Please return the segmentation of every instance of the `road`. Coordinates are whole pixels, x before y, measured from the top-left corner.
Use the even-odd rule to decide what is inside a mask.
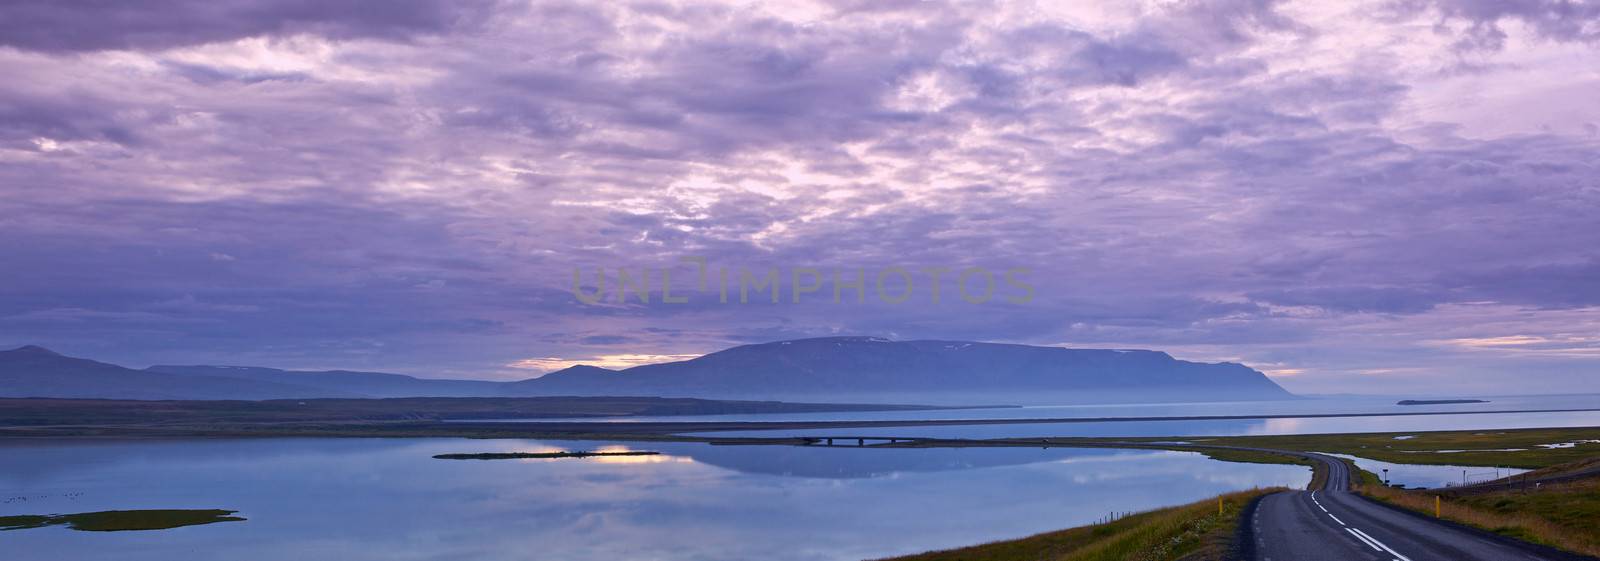
[[[1401,561],[1516,561],[1589,559],[1527,546],[1502,538],[1488,536],[1374,503],[1349,491],[1351,475],[1346,464],[1334,458],[1317,454],[1304,454],[1327,465],[1330,474],[1321,490],[1276,493],[1263,498],[1252,515],[1251,523],[1254,559],[1265,561],[1338,561],[1361,560]]]

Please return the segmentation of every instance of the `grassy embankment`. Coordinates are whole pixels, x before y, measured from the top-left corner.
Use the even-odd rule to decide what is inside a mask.
[[[1222,496],[1223,512],[1218,514],[1218,497],[1181,506],[1136,513],[1109,522],[1046,533],[1019,539],[895,558],[886,561],[1101,561],[1124,560],[1157,561],[1182,559],[1186,561],[1218,560],[1227,558],[1245,507],[1256,497],[1282,490],[1276,488],[1237,492]]]
[[[1571,481],[1485,491],[1466,489],[1403,490],[1380,485],[1374,475],[1367,473],[1368,481],[1355,487],[1355,491],[1374,499],[1431,516],[1435,514],[1436,503],[1443,518],[1496,533],[1585,555],[1600,556],[1600,526],[1594,523],[1600,519],[1600,476],[1590,476]],[[1560,469],[1600,461],[1591,459],[1579,463],[1554,467]]]
[[[1288,435],[1191,438],[1194,443],[1337,453],[1396,463],[1475,466],[1492,467],[1496,466],[1535,469],[1579,461],[1600,455],[1600,443],[1587,443],[1565,448],[1547,448],[1542,445],[1600,439],[1600,427],[1526,429],[1348,434]]]
[[[1585,473],[1600,466],[1600,443],[1584,443],[1566,448],[1547,448],[1538,445],[1600,439],[1600,428],[1548,429],[1242,437],[1204,439],[1206,443],[1341,453],[1396,463],[1421,463],[1538,468],[1526,476],[1533,478]],[[1589,555],[1600,556],[1600,504],[1600,474],[1574,480],[1492,490],[1464,489],[1404,490],[1383,486],[1376,475],[1351,466],[1353,490],[1377,500],[1432,516],[1437,503],[1444,519],[1527,541]],[[1439,453],[1435,450],[1467,450],[1463,452]],[[1396,441],[1395,436],[1413,437]]]
[[[1198,450],[1203,454],[1212,459],[1222,461],[1242,463],[1279,464],[1300,465],[1312,468],[1313,476],[1307,487],[1309,489],[1318,489],[1325,483],[1327,474],[1321,463],[1310,459],[1267,452],[1244,450]]]
[[[110,511],[57,515],[38,515],[0,516],[0,531],[28,529],[56,525],[68,525],[71,529],[85,531],[116,531],[157,530],[212,523],[246,520],[232,515],[237,511],[208,509],[204,510],[148,510]]]

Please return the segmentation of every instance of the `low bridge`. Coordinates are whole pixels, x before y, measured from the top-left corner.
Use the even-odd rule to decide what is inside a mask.
[[[919,440],[914,438],[898,437],[852,436],[837,436],[817,437],[803,436],[798,438],[807,446],[839,446],[862,447],[872,445],[877,445],[909,443]]]

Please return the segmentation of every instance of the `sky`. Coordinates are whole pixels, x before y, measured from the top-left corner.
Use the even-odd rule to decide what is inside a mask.
[[[578,362],[616,367],[688,357],[743,343],[837,335],[1163,350],[1183,360],[1244,362],[1300,393],[1563,393],[1600,390],[1600,3],[1467,0],[1132,2],[622,2],[173,0],[120,4],[15,0],[0,5],[0,346],[34,345],[121,364],[224,364],[390,371],[431,377],[521,379]],[[776,274],[778,302],[758,283]],[[616,297],[624,270],[631,290]]]

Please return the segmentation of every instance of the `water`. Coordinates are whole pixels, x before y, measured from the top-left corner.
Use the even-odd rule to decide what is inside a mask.
[[[69,513],[119,509],[185,508],[238,510],[248,521],[147,532],[89,533],[57,527],[0,533],[0,555],[5,559],[141,560],[204,557],[269,561],[338,558],[344,561],[453,559],[852,560],[963,546],[1091,523],[1111,512],[1135,511],[1198,501],[1227,491],[1266,486],[1301,487],[1310,479],[1308,467],[1223,463],[1188,452],[1012,448],[874,449],[657,443],[645,444],[449,439],[196,439],[179,441],[0,441],[0,515]],[[1388,432],[1600,425],[1600,412],[1481,414],[1489,410],[1594,408],[1600,399],[1590,395],[1496,398],[1483,404],[1396,407],[1393,398],[1316,399],[1270,402],[1039,407],[971,410],[681,417],[625,420],[820,420],[1271,415],[1440,411],[1447,415],[1101,422],[708,433],[719,435],[842,435],[989,438],[1016,436],[1171,436]],[[629,447],[663,451],[660,456],[543,460],[452,461],[431,459],[438,453],[613,448]],[[1461,467],[1388,464],[1359,458],[1357,464],[1409,486],[1436,487],[1459,479]],[[1467,468],[1469,480],[1492,477],[1493,469]]]
[[[1072,436],[1114,437],[1185,436],[1224,436],[1462,430],[1600,426],[1600,411],[1562,411],[1531,413],[1494,413],[1507,410],[1556,410],[1600,407],[1600,394],[1488,397],[1489,403],[1399,406],[1395,397],[1302,399],[1282,401],[1094,406],[1051,406],[935,411],[852,412],[769,415],[694,416],[602,419],[618,422],[645,421],[777,421],[957,419],[1091,419],[1087,421],[1046,423],[740,431],[697,432],[705,436],[781,437],[786,436],[881,436],[951,438],[986,438]],[[1350,417],[1294,417],[1247,419],[1180,419],[1153,421],[1095,420],[1140,417],[1283,415],[1329,415],[1369,415]]]
[[[622,422],[691,422],[893,420],[1071,418],[1096,418],[1186,416],[1297,415],[1334,414],[1383,414],[1433,412],[1467,413],[1510,410],[1600,409],[1600,394],[1568,394],[1564,395],[1477,397],[1489,401],[1484,403],[1400,406],[1396,404],[1400,397],[1391,396],[1310,398],[1270,401],[1175,403],[1140,403],[1101,405],[1065,405],[942,410],[796,413],[617,417],[550,419],[504,419],[508,421],[536,422],[559,420]]]
[[[618,448],[624,444],[450,439],[258,439],[52,443],[0,443],[0,500],[0,515],[154,508],[221,508],[237,510],[249,521],[144,532],[90,533],[57,527],[0,533],[4,559],[140,560],[203,557],[260,560],[562,559],[567,560],[850,560],[975,544],[1090,523],[1112,511],[1134,511],[1201,500],[1228,491],[1265,486],[1304,486],[1310,475],[1305,467],[1225,463],[1182,452],[1051,449],[847,449],[657,443],[630,446],[664,452],[661,456],[543,460],[452,461],[431,459],[433,453]]]
[[[796,429],[704,432],[695,434],[707,436],[773,437],[792,436],[865,436],[951,438],[1005,438],[1089,436],[1097,437],[1222,436],[1392,432],[1600,426],[1600,411],[1580,412],[1489,414],[1457,414],[1410,416],[1291,418],[1256,419],[1084,422],[856,428],[820,429]]]
[[[1385,468],[1390,483],[1403,485],[1410,488],[1435,488],[1488,481],[1527,472],[1525,469],[1439,465],[1398,464],[1341,454],[1328,454],[1352,460],[1362,469],[1383,477]]]
[[[1600,411],[1565,411],[1534,413],[1492,413],[1510,410],[1552,410],[1600,408],[1600,393],[1546,396],[1487,396],[1488,403],[1397,406],[1398,397],[1349,397],[1301,399],[1278,401],[1047,406],[950,410],[630,417],[567,419],[624,423],[631,422],[848,421],[891,420],[1056,419],[1108,419],[1142,417],[1245,416],[1356,414],[1376,416],[1344,417],[1292,417],[1260,419],[1113,421],[992,425],[896,427],[705,432],[698,435],[770,437],[797,436],[879,436],[957,438],[983,438],[1077,436],[1221,436],[1423,431],[1600,426]],[[547,422],[555,419],[506,419],[512,422]],[[1413,413],[1441,413],[1420,416]]]

